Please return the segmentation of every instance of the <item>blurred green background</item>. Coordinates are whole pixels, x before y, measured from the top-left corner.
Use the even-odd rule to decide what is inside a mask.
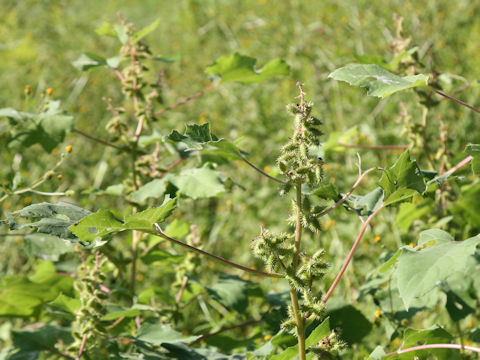
[[[105,99],[121,100],[116,76],[103,69],[82,73],[71,64],[82,52],[91,52],[107,57],[116,56],[119,46],[115,40],[97,35],[94,30],[105,22],[116,23],[118,12],[141,28],[160,18],[160,26],[145,39],[156,56],[173,59],[172,63],[154,63],[151,68],[164,80],[164,105],[172,104],[208,86],[211,82],[203,70],[218,57],[236,52],[257,58],[259,67],[273,58],[282,57],[292,67],[291,75],[252,85],[223,84],[216,90],[164,115],[153,127],[165,136],[174,128],[182,132],[185,124],[209,122],[215,135],[231,140],[242,138],[240,147],[248,152],[253,163],[267,171],[274,170],[280,147],[291,133],[291,118],[284,110],[286,104],[295,101],[297,80],[304,83],[308,98],[315,103],[314,112],[325,124],[325,142],[333,131],[344,132],[357,125],[358,140],[371,144],[405,144],[406,140],[399,137],[403,126],[398,120],[404,103],[414,121],[420,121],[421,111],[416,93],[409,91],[382,100],[366,97],[364,91],[326,78],[333,70],[365,56],[392,58],[390,51],[395,34],[393,15],[404,17],[403,33],[423,55],[421,73],[454,74],[460,77],[445,76],[438,81],[446,92],[453,92],[469,82],[474,83],[480,79],[480,47],[477,40],[480,33],[480,1],[322,1],[180,0],[176,1],[150,0],[18,1],[3,0],[0,5],[0,107],[32,110],[47,88],[53,89],[53,97],[62,101],[64,109],[75,117],[75,127],[99,138],[108,138],[105,126],[110,117]],[[213,200],[183,200],[180,205],[183,218],[200,226],[207,249],[242,263],[253,262],[248,246],[249,241],[260,232],[260,225],[285,231],[289,200],[278,198],[276,186],[241,163],[221,167],[223,172],[244,186]],[[103,189],[118,182],[129,166],[123,156],[112,157],[113,151],[73,133],[68,135],[65,145],[72,144],[74,151],[62,168],[63,179],[44,186],[43,191],[75,190],[76,195],[69,200],[93,211],[102,208],[115,208],[118,213],[128,213],[128,205],[120,198],[108,196],[94,197],[81,193],[92,187]],[[348,284],[339,295],[354,304],[365,275],[377,265],[371,261],[382,252],[410,242],[415,233],[401,233],[395,225],[395,210],[381,215],[369,238],[380,237],[381,241],[375,249],[365,243],[342,284]],[[461,159],[465,143],[480,143],[480,133],[476,114],[444,100],[430,112],[432,134],[438,132],[439,120],[448,124],[452,163]],[[344,149],[326,154],[327,175],[344,193],[356,178],[356,151],[360,153],[364,167],[390,165],[398,152]],[[325,229],[332,230],[320,237],[306,236],[307,247],[325,247],[333,268],[338,268],[359,227],[358,220],[342,210],[324,221]],[[20,171],[26,182],[40,176],[58,160],[58,152],[44,154],[37,145],[20,154],[13,149],[2,149],[0,175],[1,181],[11,181],[15,172],[12,166],[21,156]],[[1,266],[1,274],[28,270],[34,261],[18,254],[18,238],[2,238],[5,254],[11,254],[10,260]],[[16,210],[30,203],[50,200],[37,195],[11,197],[2,204],[2,212]],[[480,91],[472,86],[457,97],[478,107]],[[373,322],[375,305],[367,302],[365,315]],[[33,90],[34,100],[25,101],[24,90],[28,84]],[[421,153],[413,153],[422,168],[429,168]],[[366,182],[360,193],[374,188],[374,179]]]

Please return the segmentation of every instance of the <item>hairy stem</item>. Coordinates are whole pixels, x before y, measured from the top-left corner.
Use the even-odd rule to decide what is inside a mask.
[[[297,330],[297,336],[299,351],[299,360],[306,360],[305,335],[305,320],[302,315],[300,310],[297,291],[291,283],[290,285],[290,294]],[[300,247],[302,232],[301,216],[302,196],[301,187],[302,183],[299,180],[296,187],[296,218],[295,241],[295,250],[293,258],[293,264],[294,273],[296,273],[299,261]]]

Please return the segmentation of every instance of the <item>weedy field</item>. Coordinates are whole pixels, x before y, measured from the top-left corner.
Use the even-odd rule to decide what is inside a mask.
[[[480,201],[479,60],[480,3],[469,1],[390,1],[385,3],[345,1],[129,1],[3,1],[0,5],[0,181],[0,235],[2,259],[0,263],[0,359],[375,359],[478,359],[480,351],[480,251]]]

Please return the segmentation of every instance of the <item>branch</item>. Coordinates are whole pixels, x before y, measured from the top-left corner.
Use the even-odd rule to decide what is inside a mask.
[[[247,164],[250,166],[258,172],[270,179],[277,182],[278,183],[283,184],[287,183],[284,181],[279,179],[272,176],[271,176],[260,169],[247,160],[244,156],[239,153],[240,158]]]
[[[467,164],[474,159],[473,158],[471,155],[461,161],[456,165],[452,168],[443,174],[444,175],[450,175],[452,174],[460,168]]]
[[[480,113],[480,109],[474,107],[452,96],[448,95],[437,89],[430,86],[429,85],[429,89],[442,96],[457,103],[470,109],[478,113]]]
[[[379,170],[375,167],[376,168],[370,168],[360,175],[350,190],[339,200],[333,205],[329,208],[321,212],[318,216],[319,217],[323,216],[339,206],[344,202],[347,200],[347,199],[353,192],[355,190],[366,175],[375,170]]]
[[[421,350],[426,349],[431,349],[444,348],[448,349],[469,350],[475,352],[480,353],[480,348],[455,344],[425,344],[427,345],[422,345],[393,352],[392,352],[382,356],[384,357],[388,357],[389,356],[401,354],[413,351]]]
[[[258,275],[276,278],[283,278],[283,275],[275,273],[269,273],[254,269],[246,267],[242,265],[235,263],[223,258],[200,249],[182,242],[176,239],[170,237],[165,234],[156,222],[154,225],[154,231],[161,237],[167,240],[175,243],[198,253],[202,254],[229,265],[242,270],[248,272],[254,273]]]
[[[104,140],[97,138],[86,133],[80,130],[76,129],[73,130],[73,131],[91,140],[102,144],[116,149],[122,151],[126,151],[127,149],[116,145]]]
[[[346,144],[338,141],[338,145],[340,145],[346,148],[350,148],[367,149],[407,149],[409,145],[354,145]]]
[[[170,110],[172,110],[180,106],[185,104],[194,99],[199,97],[204,94],[218,87],[219,86],[221,81],[218,81],[204,89],[194,94],[189,96],[175,104],[169,106],[158,111],[154,112],[154,115],[160,115]]]
[[[326,303],[336,287],[353,257],[355,251],[366,230],[368,225],[370,222],[380,210],[384,208],[384,203],[379,208],[372,213],[363,224],[361,229],[345,261],[331,286],[322,300],[322,303]]]

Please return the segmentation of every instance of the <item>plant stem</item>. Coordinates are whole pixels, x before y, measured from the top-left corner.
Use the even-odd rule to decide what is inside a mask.
[[[82,131],[77,129],[74,129],[73,131],[91,140],[110,147],[114,148],[118,150],[123,151],[127,150],[127,149],[116,145],[104,140],[97,138]]]
[[[290,294],[297,330],[297,336],[299,352],[299,360],[306,360],[305,335],[305,320],[302,315],[300,310],[297,292],[293,285],[290,283]],[[301,187],[302,183],[299,179],[296,188],[296,218],[295,241],[295,249],[293,257],[293,262],[292,264],[294,273],[296,273],[299,261],[300,247],[302,232],[301,216],[302,196]]]
[[[339,200],[333,205],[320,213],[318,216],[319,217],[323,216],[339,206],[349,197],[358,186],[364,177],[371,172],[379,169],[375,167],[376,168],[371,168],[367,170],[361,174],[360,175],[350,190]]]
[[[383,209],[385,205],[383,204],[371,214],[363,224],[361,229],[343,265],[329,289],[322,300],[323,303],[326,303],[332,294],[345,271],[353,257],[355,251],[366,230],[369,223],[381,209]]]
[[[407,149],[409,145],[352,145],[339,142],[338,145],[340,145],[346,148],[350,148],[367,149]]]
[[[266,177],[272,180],[282,184],[285,184],[285,181],[279,179],[272,176],[271,176],[260,169],[247,160],[245,157],[240,154],[239,153],[240,158],[247,164],[255,170]]]
[[[442,96],[457,103],[470,109],[478,113],[480,113],[480,109],[474,107],[452,96],[448,95],[437,89],[430,86],[429,85],[429,89]]]
[[[413,351],[428,349],[437,349],[439,348],[448,349],[469,350],[475,352],[480,353],[480,348],[469,346],[464,346],[456,344],[427,344],[425,345],[416,346],[414,347],[401,350],[400,350],[383,355],[383,357],[386,357],[405,353]]]
[[[154,225],[154,231],[161,237],[167,240],[187,248],[198,253],[202,254],[229,265],[247,272],[250,272],[258,275],[276,278],[283,278],[284,276],[280,274],[274,273],[269,273],[254,269],[246,267],[242,265],[235,263],[223,258],[200,249],[190,245],[184,243],[176,239],[170,237],[165,234],[156,222]]]
[[[174,104],[162,109],[155,112],[154,111],[154,115],[160,115],[170,110],[172,110],[180,106],[185,104],[194,99],[199,97],[204,94],[218,87],[219,86],[221,81],[217,81],[204,89],[194,94],[189,96],[182,100]]]
[[[84,350],[86,343],[87,338],[87,334],[84,334],[82,340],[79,350],[79,351],[75,360],[80,360]]]

